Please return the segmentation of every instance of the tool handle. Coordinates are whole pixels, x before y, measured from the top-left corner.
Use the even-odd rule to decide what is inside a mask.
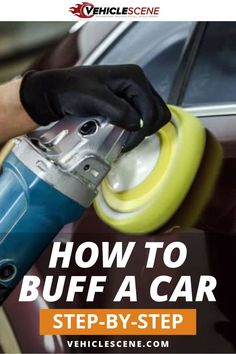
[[[2,174],[0,176],[0,302],[1,304],[23,276],[35,262],[40,255],[64,225],[71,222],[79,219],[85,209],[80,205],[45,182],[31,171],[12,153],[4,161]]]

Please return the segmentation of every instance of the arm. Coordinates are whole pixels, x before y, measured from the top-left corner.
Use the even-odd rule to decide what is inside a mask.
[[[21,84],[21,79],[15,80],[2,85],[0,85],[0,145],[2,144],[11,138],[17,136],[24,134],[34,129],[38,126],[30,117],[26,112],[23,107],[20,101],[19,93],[19,89]]]

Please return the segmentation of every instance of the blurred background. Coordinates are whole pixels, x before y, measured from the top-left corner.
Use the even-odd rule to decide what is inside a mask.
[[[27,69],[35,60],[45,54],[46,51],[54,46],[64,38],[68,33],[74,22],[0,22],[0,83],[1,83],[10,79]]]

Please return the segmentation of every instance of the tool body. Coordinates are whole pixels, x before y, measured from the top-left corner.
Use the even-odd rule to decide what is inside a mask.
[[[112,162],[116,160],[119,155],[127,137],[127,133],[122,129],[106,123],[104,119],[99,117],[91,119],[85,118],[67,117],[52,126],[34,131],[31,135],[17,139],[16,145],[4,162],[0,182],[0,303],[2,303],[18,282],[64,225],[79,219],[83,213],[91,204],[97,194],[97,188],[110,169]]]

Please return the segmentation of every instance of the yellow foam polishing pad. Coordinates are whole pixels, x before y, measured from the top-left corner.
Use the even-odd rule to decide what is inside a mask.
[[[95,200],[94,205],[97,215],[106,223],[113,228],[125,233],[141,234],[156,230],[166,223],[173,215],[182,203],[192,184],[199,167],[204,152],[206,136],[205,130],[200,121],[185,110],[173,106],[169,106],[172,114],[172,118],[170,122],[152,136],[147,138],[135,149],[121,156],[101,185],[98,196]]]

